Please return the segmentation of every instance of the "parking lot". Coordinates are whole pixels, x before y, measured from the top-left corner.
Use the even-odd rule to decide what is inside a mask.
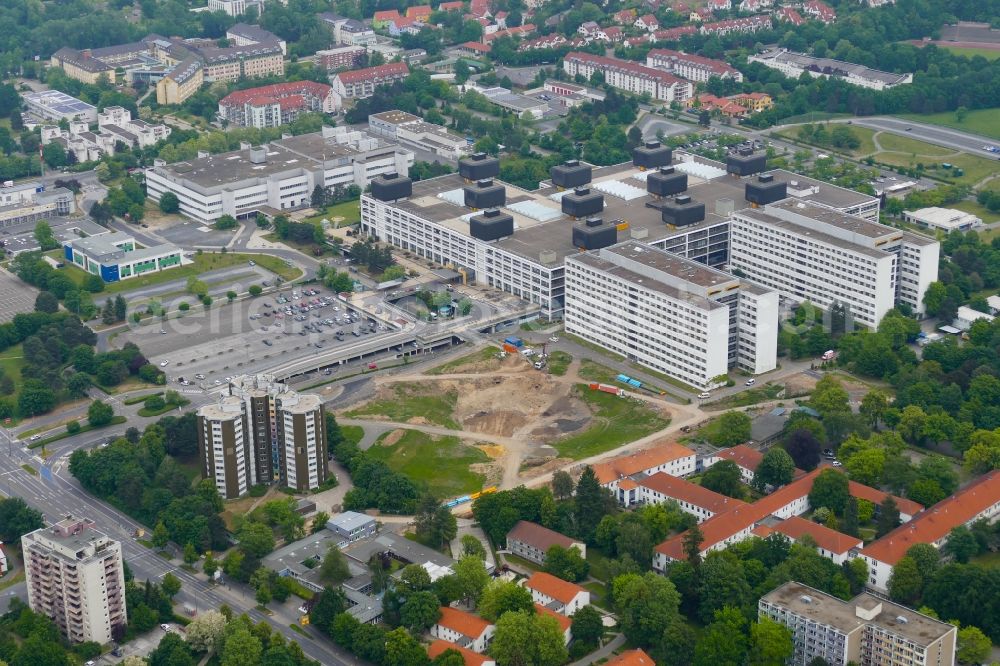
[[[61,243],[68,240],[105,233],[109,231],[88,218],[54,218],[48,221],[56,238]],[[35,221],[11,226],[0,228],[0,240],[7,251],[14,254],[26,251],[39,250],[39,245],[34,237]]]
[[[156,230],[158,235],[167,241],[182,248],[213,247],[226,246],[238,230],[220,231],[193,221],[183,221],[185,222],[170,225]]]
[[[0,312],[0,323],[11,322],[16,314],[34,311],[34,305],[38,290],[23,282],[18,278],[5,270],[0,270]]]
[[[182,317],[139,327],[126,333],[120,343],[131,341],[137,343],[150,361],[162,367],[171,383],[183,378],[205,389],[224,384],[225,377],[250,372],[260,372],[280,364],[388,335],[397,329],[396,325],[360,312],[334,297],[328,289],[312,288],[310,295],[290,288],[279,294],[271,294],[206,311],[192,312]]]

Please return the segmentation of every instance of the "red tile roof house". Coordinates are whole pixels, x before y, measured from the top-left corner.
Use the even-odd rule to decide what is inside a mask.
[[[555,618],[561,629],[563,634],[565,644],[568,645],[572,639],[571,628],[572,622],[569,618],[554,611],[546,607],[536,603],[535,605],[535,609],[538,614],[547,615]]]
[[[582,542],[573,539],[562,534],[532,522],[521,520],[508,533],[506,538],[508,551],[512,554],[538,564],[543,564],[549,548],[556,545],[566,548],[574,547],[578,549],[582,557],[586,557],[586,545]]]
[[[441,616],[437,622],[431,627],[430,632],[433,637],[453,643],[477,653],[485,652],[495,632],[495,625],[473,614],[450,607],[445,606],[440,608]]]
[[[728,460],[735,463],[740,469],[742,481],[747,484],[752,483],[757,468],[763,458],[763,453],[741,444],[718,452],[714,455],[707,457],[703,462],[703,467],[707,468],[723,460]],[[704,106],[706,101],[712,102],[716,101],[724,103],[730,101],[722,98],[713,98],[715,99],[700,100]],[[804,471],[796,469],[794,478],[799,478],[804,475]]]
[[[777,519],[782,520],[805,513],[810,509],[808,498],[814,480],[823,470],[817,469],[751,504],[738,505],[733,509],[716,515],[701,524],[700,529],[703,535],[701,554],[721,549],[754,536],[752,531],[765,521]],[[686,559],[683,547],[684,534],[679,534],[654,547],[653,569],[663,572],[669,562]],[[849,481],[849,494],[879,504],[889,495],[881,491]],[[904,521],[919,511],[923,507],[912,500],[894,497]]]
[[[723,495],[686,480],[661,472],[636,481],[641,490],[641,502],[645,504],[661,504],[668,501],[675,501],[683,511],[696,517],[699,524],[719,513],[730,510],[744,502]]]
[[[604,666],[655,666],[654,660],[641,649],[636,649],[625,652],[606,662]]]
[[[496,661],[487,655],[479,654],[455,644],[439,639],[432,642],[427,651],[428,657],[433,660],[440,655],[450,649],[456,651],[463,657],[465,666],[496,666]]]
[[[537,572],[524,582],[524,586],[531,591],[534,602],[568,617],[573,615],[577,611],[590,603],[590,594],[587,589],[544,572]]]
[[[634,21],[633,25],[635,27],[648,32],[653,32],[659,29],[659,23],[655,16],[651,14],[647,14],[640,17]]]
[[[994,470],[976,480],[950,497],[916,515],[911,521],[907,522],[862,549],[859,554],[869,566],[869,587],[885,594],[893,567],[905,554],[910,547],[918,543],[928,543],[939,549],[947,542],[950,531],[956,527],[973,523],[980,519],[993,520],[1000,515],[1000,470]]]
[[[593,470],[600,484],[612,491],[623,506],[631,506],[640,500],[640,493],[633,479],[629,478],[635,475],[651,475],[661,471],[676,477],[688,476],[696,471],[696,454],[690,449],[674,442],[667,442],[632,454],[594,465]]]
[[[777,532],[783,534],[793,541],[798,541],[807,535],[815,542],[819,554],[830,559],[836,564],[840,565],[849,559],[852,549],[859,549],[863,546],[863,542],[860,538],[850,536],[809,520],[797,516],[793,516],[769,528],[760,525],[761,532],[754,530],[756,536],[767,537],[763,530]]]

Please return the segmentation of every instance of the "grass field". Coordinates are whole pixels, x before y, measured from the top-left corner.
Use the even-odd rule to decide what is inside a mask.
[[[1000,163],[965,153],[953,154],[943,158],[939,153],[934,154],[918,152],[915,157],[911,152],[904,153],[898,152],[881,152],[874,156],[877,162],[898,166],[914,167],[919,163],[923,164],[926,170],[926,174],[950,180],[960,184],[973,185],[990,175],[995,174],[1000,167]],[[945,162],[964,170],[964,175],[960,177],[953,177],[950,171],[938,167]],[[923,144],[929,148],[935,150],[941,150],[939,147]]]
[[[977,56],[981,56],[989,60],[995,60],[1000,58],[1000,50],[987,48],[961,47],[937,45],[949,51],[955,55],[963,56],[971,58]]]
[[[556,441],[552,445],[558,452],[559,456],[577,460],[611,450],[662,429],[669,425],[669,420],[656,414],[643,403],[588,389],[586,385],[581,384],[576,387],[578,396],[592,408],[593,414],[592,425],[584,431]]]
[[[862,127],[852,126],[851,131],[861,142],[859,147],[853,150],[841,149],[826,146],[819,148],[819,150],[828,149],[832,151],[839,151],[858,157],[870,154],[876,151],[876,147],[873,141],[874,130]],[[798,133],[798,127],[789,127],[774,133],[784,137],[795,140],[800,140]]]
[[[432,375],[450,374],[460,372],[464,366],[489,361],[499,352],[499,348],[495,346],[490,345],[469,354],[459,357],[425,372],[425,374]]]
[[[618,373],[616,370],[588,359],[582,359],[578,373],[581,379],[601,383],[613,384]]]
[[[560,376],[565,375],[573,358],[570,354],[560,351],[555,351],[550,354],[547,361],[549,374]]]
[[[347,441],[357,444],[364,438],[364,430],[362,426],[344,425],[339,427],[342,434]]]
[[[1000,221],[1000,213],[995,213],[988,210],[977,202],[973,200],[968,200],[953,204],[949,204],[949,207],[961,210],[975,215],[982,219],[984,223],[988,224]]]
[[[910,121],[943,126],[1000,140],[1000,108],[970,110],[961,123],[957,120],[954,112],[948,112],[924,115],[916,114],[906,114],[899,116]],[[994,51],[995,57],[1000,57],[1000,51]]]
[[[891,151],[911,154],[915,154],[919,156],[942,156],[954,154],[953,150],[907,137],[885,132],[881,132],[877,138],[884,151]]]
[[[324,219],[328,219],[336,226],[343,226],[358,223],[360,220],[360,214],[359,201],[353,200],[333,205],[322,209],[318,209],[320,212],[313,216],[302,219],[303,223],[318,224]],[[340,221],[335,220],[337,217],[344,218]]]
[[[368,454],[384,462],[393,469],[406,475],[419,484],[424,485],[434,496],[442,499],[449,498],[482,490],[483,475],[471,472],[469,465],[488,462],[489,458],[483,451],[463,443],[456,437],[436,437],[414,430],[406,430],[403,436],[392,445],[384,445],[388,433],[368,450]]]
[[[298,278],[303,272],[299,269],[288,265],[278,257],[263,254],[221,253],[204,253],[194,255],[192,263],[176,268],[149,274],[144,276],[106,284],[103,291],[94,295],[94,301],[101,301],[102,295],[110,295],[179,280],[186,280],[190,277],[200,277],[204,272],[245,264],[252,260],[260,266],[278,275],[287,281]],[[62,271],[79,286],[88,274],[78,267],[68,263]]]
[[[21,370],[24,365],[23,351],[22,346],[19,344],[4,350],[0,355],[0,370],[3,376],[9,377],[14,383],[14,393],[8,397],[16,404],[21,377]]]
[[[423,387],[416,384],[399,383],[391,387],[395,395],[390,399],[376,400],[346,414],[351,417],[372,416],[382,416],[389,420],[399,422],[407,422],[411,419],[421,418],[424,422],[456,430],[460,429],[459,424],[452,419],[451,414],[457,402],[457,393],[453,391],[441,394],[436,392],[433,386]]]
[[[703,405],[704,409],[711,410],[720,410],[752,405],[777,398],[785,388],[784,384],[776,383],[766,383],[764,385],[749,389]]]

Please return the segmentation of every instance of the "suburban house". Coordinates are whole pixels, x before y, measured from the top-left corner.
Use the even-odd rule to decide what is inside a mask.
[[[444,605],[440,610],[441,615],[436,624],[432,626],[430,632],[433,637],[456,644],[477,653],[485,652],[495,631],[496,626],[473,614]]]
[[[676,477],[683,477],[694,473],[696,469],[696,454],[690,449],[674,442],[667,442],[648,449],[603,463],[596,464],[592,468],[600,485],[610,490],[624,506],[630,506],[639,501],[640,495],[637,484],[631,477],[638,475],[648,476],[661,471]]]
[[[588,590],[576,584],[561,579],[545,572],[537,572],[524,582],[524,586],[531,591],[533,599],[536,603],[568,617],[573,615],[577,611],[590,603],[590,594]]]
[[[655,666],[654,660],[641,649],[635,649],[623,653],[609,661],[605,662],[605,666]]]
[[[427,650],[428,657],[432,660],[436,658],[448,650],[453,650],[459,653],[463,657],[465,666],[496,666],[496,661],[487,655],[477,653],[453,643],[439,639],[433,641]]]
[[[536,613],[543,615],[548,615],[555,618],[561,629],[564,637],[564,642],[567,646],[572,640],[571,626],[572,622],[569,618],[535,602],[535,607]]]
[[[584,543],[532,522],[521,520],[507,533],[507,549],[513,554],[538,564],[544,564],[545,556],[550,548],[557,545],[566,548],[577,548],[582,557],[586,557],[586,547]]]
[[[772,526],[761,524],[751,532],[755,535],[764,538],[773,532],[781,533],[793,541],[799,541],[805,536],[809,536],[816,545],[819,554],[830,559],[836,564],[841,565],[850,558],[851,549],[860,549],[863,545],[863,541],[859,538],[847,535],[815,522],[797,516],[793,516]]]

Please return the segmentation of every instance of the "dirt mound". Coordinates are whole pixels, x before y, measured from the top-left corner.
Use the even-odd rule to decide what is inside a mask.
[[[406,431],[402,429],[397,429],[388,433],[378,444],[382,446],[391,446],[397,443],[406,433]]]
[[[529,478],[540,476],[552,471],[560,469],[573,462],[571,458],[560,458],[556,457],[548,458],[539,458],[529,458],[522,461],[521,470],[521,476]]]
[[[523,427],[528,422],[523,412],[503,410],[489,412],[483,411],[462,421],[464,429],[474,432],[491,434],[506,437],[510,437],[516,429]]]

